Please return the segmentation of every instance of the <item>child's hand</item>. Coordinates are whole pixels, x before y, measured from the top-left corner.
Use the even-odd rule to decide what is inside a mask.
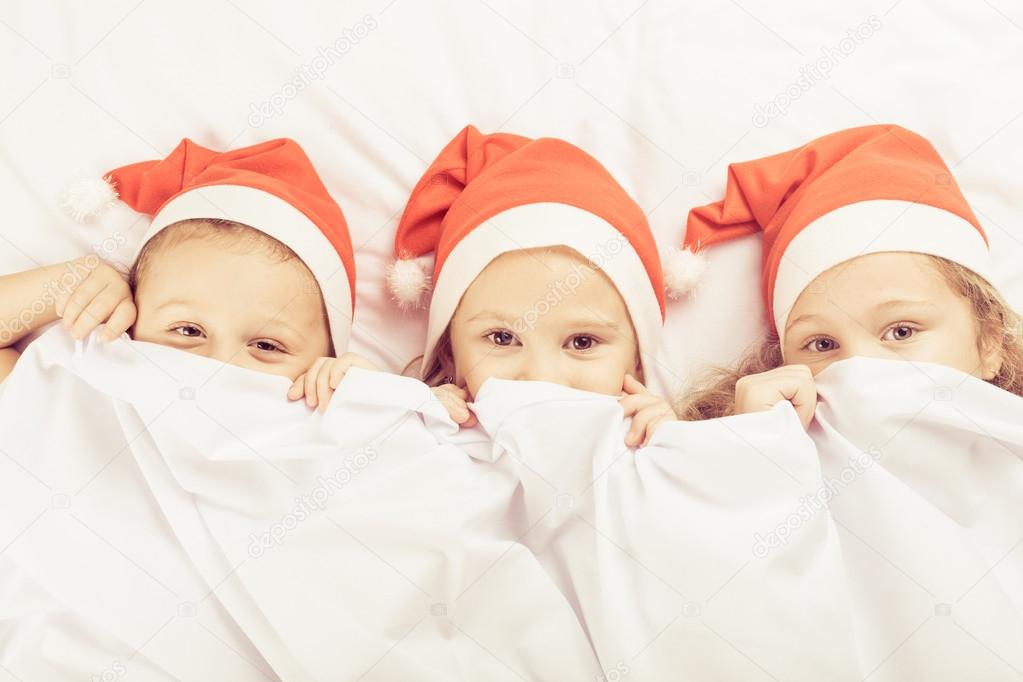
[[[623,390],[626,395],[618,399],[624,410],[624,417],[632,416],[632,422],[631,427],[625,438],[625,444],[630,447],[639,447],[647,445],[657,427],[664,422],[677,420],[677,416],[667,401],[647,390],[645,386],[631,375],[625,375]]]
[[[468,391],[453,384],[446,384],[432,389],[435,396],[444,406],[452,420],[456,422],[461,428],[471,428],[479,422],[476,417],[469,409],[467,403],[469,396]]]
[[[308,407],[318,407],[321,413],[326,411],[330,398],[346,373],[352,367],[358,367],[369,370],[378,371],[377,367],[367,359],[353,353],[346,353],[339,357],[322,357],[317,359],[309,370],[297,378],[290,387],[287,394],[288,399],[293,401],[300,399],[305,396]]]
[[[811,370],[807,365],[786,365],[769,371],[746,376],[738,380],[735,387],[735,415],[768,410],[783,399],[789,401],[795,409],[804,428],[808,427],[813,418],[817,400],[817,394]]]
[[[69,291],[60,293],[55,302],[55,311],[74,339],[82,339],[101,324],[105,323],[105,328],[99,338],[104,341],[113,340],[130,328],[136,319],[136,310],[131,291],[124,276],[106,262],[101,263]]]

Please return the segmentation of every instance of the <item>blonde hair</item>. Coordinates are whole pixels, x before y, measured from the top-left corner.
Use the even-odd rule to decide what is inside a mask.
[[[1023,396],[1023,329],[1020,316],[1007,303],[997,289],[981,276],[959,264],[937,256],[928,256],[929,261],[953,292],[969,301],[978,325],[978,348],[983,351],[1000,350],[1002,363],[998,373],[988,382],[1013,394]],[[776,333],[772,333],[748,351],[734,369],[720,368],[712,370],[699,389],[684,398],[677,409],[681,419],[694,421],[727,416],[734,412],[736,382],[743,377],[771,370],[784,365],[780,340]]]
[[[161,230],[146,242],[129,271],[129,285],[134,292],[137,288],[150,264],[157,255],[172,247],[192,239],[203,239],[242,251],[257,250],[276,262],[284,262],[295,259],[308,271],[304,264],[294,251],[278,240],[256,229],[244,224],[224,219],[187,219],[172,224]]]
[[[412,359],[402,370],[402,376],[410,376],[421,379],[425,384],[431,387],[437,387],[454,380],[452,375],[448,374],[453,371],[453,353],[450,338],[450,323],[440,337],[435,347],[432,361],[429,370],[423,373],[421,364],[425,355],[420,355]],[[449,370],[446,365],[451,365]],[[420,363],[417,371],[417,363]]]

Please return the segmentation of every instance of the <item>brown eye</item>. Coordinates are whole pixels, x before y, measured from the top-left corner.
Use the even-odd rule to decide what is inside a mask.
[[[258,341],[254,343],[258,349],[262,351],[269,352],[279,352],[283,350],[280,347],[268,341]]]
[[[814,341],[814,350],[818,352],[827,352],[833,350],[835,346],[835,342],[831,339],[826,338],[822,338]]]
[[[499,330],[490,333],[488,336],[495,345],[502,346],[510,346],[514,341],[514,336],[512,333],[505,330]]]
[[[194,338],[202,336],[202,331],[196,327],[191,325],[182,325],[171,329],[171,331],[177,331],[181,335],[190,338]]]
[[[576,336],[572,338],[572,346],[574,350],[583,351],[591,349],[595,344],[596,342],[594,338],[589,336]]]
[[[915,334],[916,330],[912,327],[904,325],[899,325],[891,328],[885,336],[895,341],[903,341],[909,339]]]
[[[839,346],[837,341],[829,337],[816,337],[805,343],[801,350],[814,353],[826,353],[836,350]]]

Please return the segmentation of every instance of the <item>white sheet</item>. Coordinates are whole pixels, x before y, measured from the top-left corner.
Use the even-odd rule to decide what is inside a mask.
[[[849,596],[856,607],[861,677],[879,680],[1019,680],[1023,666],[1023,399],[955,370],[932,364],[854,358],[831,366],[818,376],[817,384],[822,400],[810,431],[819,451],[825,484],[815,499],[829,502],[831,516],[838,527],[849,578]],[[802,526],[790,534],[795,540],[807,530]]]
[[[784,402],[768,412],[697,423],[677,422],[659,427],[648,447],[635,451],[623,446],[628,425],[615,399],[548,384],[489,380],[475,409],[501,456],[512,459],[523,483],[524,506],[534,529],[522,540],[537,556],[576,609],[606,671],[620,670],[641,679],[725,679],[858,680],[852,625],[837,531],[826,513],[816,517],[798,541],[763,559],[751,555],[752,539],[765,520],[782,516],[822,484],[817,454],[790,404]]]
[[[456,428],[425,386],[411,379],[360,370],[348,373],[323,416],[285,398],[289,380],[235,368],[175,350],[121,338],[106,346],[93,335],[79,348],[57,327],[32,344],[0,391],[0,424],[6,456],[0,464],[0,534],[5,544],[0,609],[6,639],[0,647],[0,661],[19,678],[46,673],[46,679],[82,679],[121,663],[133,679],[405,679],[516,679],[517,675],[593,676],[599,667],[574,613],[527,549],[515,541],[524,531],[512,509],[518,482],[505,472],[469,457],[467,450],[491,451],[471,430],[451,437]],[[53,641],[69,641],[80,659],[53,651]],[[31,579],[38,597],[26,605],[20,585]],[[154,668],[136,666],[137,650]],[[438,435],[464,443],[439,445]]]
[[[1023,79],[1023,9],[1006,0],[978,3],[885,0],[779,3],[766,0],[520,2],[511,0],[473,2],[385,0],[271,2],[118,0],[90,5],[47,0],[4,3],[0,10],[0,187],[5,188],[4,220],[0,222],[0,273],[15,271],[89,252],[125,258],[143,231],[135,215],[117,210],[98,223],[75,225],[58,207],[60,193],[71,182],[128,162],[166,155],[184,135],[213,147],[239,146],[278,136],[292,136],[304,146],[347,215],[356,247],[358,301],[351,349],[395,371],[422,351],[426,317],[397,312],[383,290],[383,268],[390,258],[395,225],[412,186],[443,145],[466,123],[534,136],[555,134],[580,145],[601,160],[645,208],[662,249],[679,244],[687,209],[722,196],[727,164],[781,151],[838,128],[877,122],[898,122],[934,140],[991,236],[998,278],[1016,307],[1023,307],[1023,170],[1020,83]],[[728,363],[764,329],[759,288],[759,240],[751,239],[715,252],[704,285],[694,301],[670,303],[661,368],[663,384],[677,389],[708,364]],[[758,108],[787,96],[783,114],[754,122]],[[827,75],[799,85],[809,66],[830,54]],[[873,17],[879,25],[865,41],[842,42]],[[271,116],[258,112],[272,102]]]
[[[1023,629],[1023,440],[1021,399],[954,370],[925,364],[859,359],[838,363],[820,375],[821,405],[808,437],[788,402],[760,414],[661,426],[648,447],[636,451],[623,446],[628,424],[616,399],[540,382],[487,381],[474,405],[481,427],[459,432],[425,386],[409,378],[355,369],[345,377],[324,416],[284,399],[289,381],[124,337],[106,345],[92,337],[77,345],[58,327],[34,342],[0,389],[0,539],[0,662],[13,676],[71,680],[121,668],[142,679],[517,679],[687,675],[703,679],[960,679],[978,674],[993,681],[1017,676]]]

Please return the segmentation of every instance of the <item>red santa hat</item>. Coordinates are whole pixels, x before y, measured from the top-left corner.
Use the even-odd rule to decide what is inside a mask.
[[[506,252],[549,246],[566,246],[579,253],[607,275],[620,292],[635,328],[642,364],[648,371],[657,351],[664,312],[664,283],[656,245],[644,213],[600,163],[578,148],[562,140],[550,138],[533,139],[505,133],[483,134],[473,126],[467,126],[443,149],[414,188],[398,226],[395,242],[396,260],[388,276],[392,292],[402,305],[417,305],[431,279],[414,259],[433,253],[434,258],[428,328],[423,370],[428,372],[438,340],[445,331],[465,291],[492,260]]]
[[[895,125],[873,125],[836,132],[784,153],[730,166],[724,200],[690,210],[683,246],[691,252],[758,232],[763,233],[762,289],[774,329],[783,331],[795,300],[816,277],[832,267],[858,256],[882,252],[912,252],[944,257],[985,276],[988,269],[988,238],[935,148],[922,136]]]
[[[219,219],[235,221],[263,232],[288,246],[299,256],[315,277],[325,301],[333,347],[340,354],[348,345],[355,298],[355,263],[347,225],[339,205],[332,199],[302,148],[291,139],[278,139],[226,152],[217,152],[185,139],[165,159],[136,163],[112,170],[105,178],[81,181],[72,186],[65,198],[65,208],[78,220],[97,214],[119,198],[134,210],[154,217],[137,248],[135,258],[146,242],[166,227],[187,219]]]

